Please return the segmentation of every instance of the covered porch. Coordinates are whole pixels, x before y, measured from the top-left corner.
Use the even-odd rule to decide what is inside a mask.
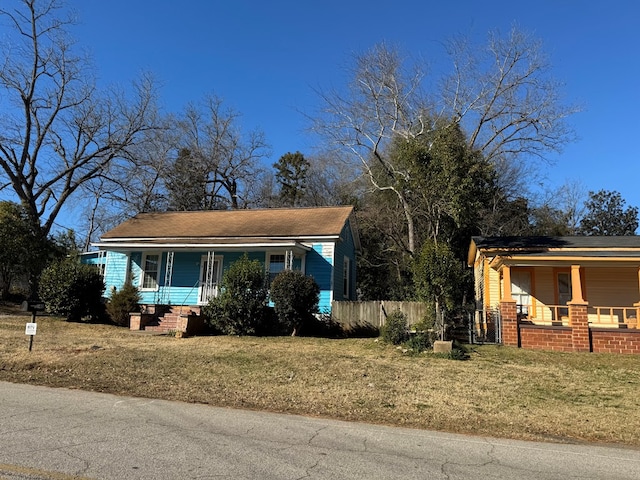
[[[571,351],[640,353],[640,237],[473,237],[467,261],[474,269],[477,308],[482,314],[479,318],[488,319],[499,328],[502,343],[519,347]]]
[[[552,264],[539,264],[529,261],[524,265],[512,257],[500,260],[494,267],[500,276],[500,314],[502,322],[502,336],[504,344],[527,348],[535,348],[566,351],[640,353],[640,333],[638,321],[640,314],[640,268],[637,264],[627,263],[612,264],[606,261],[592,261],[577,263],[563,261]]]

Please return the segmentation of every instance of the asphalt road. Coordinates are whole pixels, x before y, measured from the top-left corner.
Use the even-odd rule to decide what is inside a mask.
[[[386,427],[295,416],[217,408],[207,406],[7,383],[0,382],[0,480],[137,479],[444,479],[640,479],[640,450],[614,447],[537,443],[448,434],[428,431]]]

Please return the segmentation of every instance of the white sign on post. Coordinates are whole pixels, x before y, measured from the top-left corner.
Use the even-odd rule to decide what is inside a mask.
[[[26,325],[25,334],[28,335],[36,335],[37,325],[37,323],[27,323]]]

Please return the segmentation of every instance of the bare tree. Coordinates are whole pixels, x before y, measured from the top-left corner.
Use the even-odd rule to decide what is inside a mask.
[[[467,130],[469,147],[481,152],[486,159],[503,168],[509,168],[513,162],[529,160],[533,157],[545,159],[549,152],[558,151],[569,141],[573,139],[573,134],[565,122],[567,117],[578,111],[577,107],[564,104],[560,96],[561,84],[550,75],[551,65],[543,50],[541,41],[514,27],[505,37],[496,32],[490,32],[487,44],[481,48],[475,48],[464,39],[451,40],[448,44],[448,53],[453,62],[454,72],[444,79],[442,91],[442,109]],[[522,170],[521,165],[514,166]]]
[[[110,164],[101,175],[82,185],[81,191],[85,232],[84,250],[88,250],[90,244],[98,236],[122,221],[140,212],[165,211],[168,205],[167,192],[165,182],[173,154],[175,139],[172,130],[166,127],[146,131],[142,141],[130,149],[126,158]],[[171,121],[167,118],[163,123]]]
[[[72,18],[62,18],[62,7],[58,0],[16,0],[16,8],[0,7],[0,18],[8,22],[12,32],[0,55],[0,103],[3,113],[0,123],[0,189],[11,188],[26,209],[31,220],[44,237],[50,232],[58,215],[71,196],[82,186],[106,173],[112,163],[131,155],[131,151],[142,139],[144,133],[154,128],[155,112],[155,88],[148,76],[135,83],[130,94],[115,88],[102,92],[95,88],[88,60],[75,54],[66,29],[73,24]]]
[[[363,171],[375,190],[393,192],[402,206],[408,230],[408,248],[412,253],[415,248],[415,234],[414,221],[409,203],[402,189],[397,187],[397,180],[407,179],[410,173],[403,169],[398,169],[386,150],[394,136],[410,138],[423,134],[431,128],[425,122],[425,102],[421,92],[421,84],[424,74],[420,67],[410,71],[404,70],[403,60],[398,50],[385,44],[379,44],[365,54],[355,57],[353,68],[348,72],[352,78],[344,95],[336,91],[318,92],[324,103],[323,111],[313,119],[315,130],[335,144],[345,149],[360,160]],[[385,181],[381,183],[379,171],[383,172]]]
[[[210,94],[200,105],[189,105],[179,122],[180,136],[177,148],[188,156],[181,159],[193,168],[194,175],[201,177],[192,179],[203,183],[204,187],[198,208],[205,209],[230,208],[245,208],[250,202],[255,180],[260,172],[259,160],[267,156],[269,149],[262,132],[255,130],[244,134],[239,127],[239,113],[230,108],[226,108],[219,97]],[[173,179],[169,179],[169,190],[176,196],[185,183],[176,174]],[[173,208],[184,209],[184,205],[174,204]],[[174,165],[181,168],[186,165]]]
[[[409,66],[398,50],[381,43],[364,54],[355,57],[350,82],[344,92],[319,92],[325,108],[313,119],[315,130],[358,159],[373,190],[394,192],[405,218],[408,252],[413,253],[417,245],[415,218],[407,185],[414,182],[414,170],[396,162],[390,144],[395,137],[408,140],[426,137],[427,146],[434,132],[458,124],[466,135],[468,149],[490,162],[507,183],[520,181],[528,161],[543,158],[548,151],[558,150],[573,137],[563,120],[577,109],[562,104],[559,94],[559,84],[549,78],[549,66],[536,40],[514,29],[506,38],[491,33],[486,50],[473,51],[469,44],[460,41],[452,42],[448,51],[453,61],[454,73],[444,78],[437,94],[429,98],[422,92],[426,69],[416,61]]]

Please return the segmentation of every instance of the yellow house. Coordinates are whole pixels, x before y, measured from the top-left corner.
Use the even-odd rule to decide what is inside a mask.
[[[640,353],[640,331],[638,323],[640,304],[640,236],[611,237],[576,236],[572,237],[473,237],[469,250],[468,262],[474,269],[477,314],[475,319],[486,329],[499,328],[503,343],[528,348],[537,348],[568,351],[607,351],[625,353]]]

